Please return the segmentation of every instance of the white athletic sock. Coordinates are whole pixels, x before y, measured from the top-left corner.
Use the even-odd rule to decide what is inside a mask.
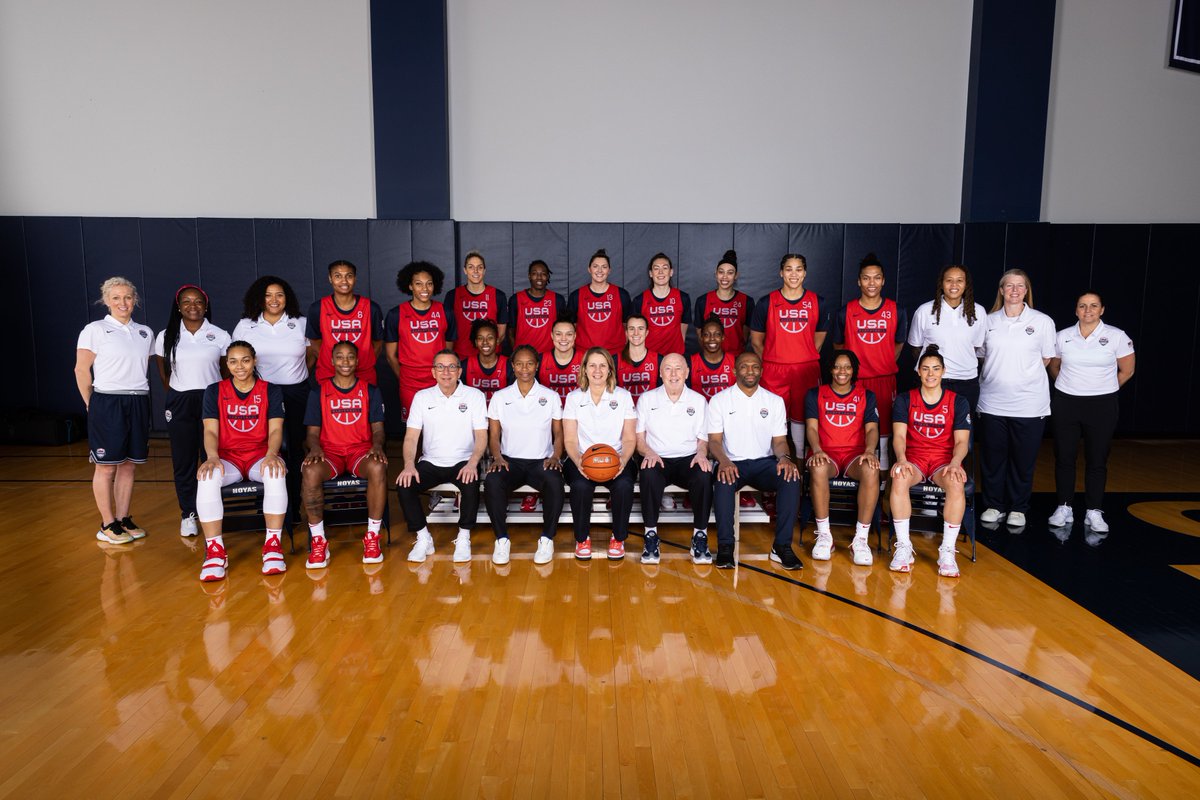
[[[911,546],[910,534],[909,529],[910,519],[893,519],[893,523],[896,536],[899,543]]]
[[[829,517],[824,518],[819,518],[815,519],[816,529],[817,534],[829,534],[830,532]]]
[[[269,540],[273,537],[277,539],[281,539],[282,529],[273,529],[267,528],[265,534],[265,540]]]
[[[648,537],[651,536],[657,536],[657,531],[656,527],[647,527],[644,532],[644,536]]]
[[[470,529],[460,528],[458,530],[458,539],[464,539],[469,541],[470,537]]]
[[[223,548],[224,547],[223,536],[219,535],[212,539],[206,539],[206,547],[210,542],[215,542]]]
[[[956,545],[962,524],[955,524],[944,521],[942,542],[941,547],[953,549]]]
[[[427,526],[417,531],[416,535],[418,539],[432,540],[432,535]]]
[[[870,523],[856,522],[855,531],[855,538],[867,539],[870,528]]]
[[[309,523],[310,532],[313,537],[324,537],[324,531],[323,520],[316,523]]]
[[[372,519],[368,518],[367,532],[377,534],[381,531],[382,519]]]

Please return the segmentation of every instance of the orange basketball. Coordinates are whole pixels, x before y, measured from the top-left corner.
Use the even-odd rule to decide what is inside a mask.
[[[597,483],[609,482],[617,476],[621,469],[620,457],[614,448],[606,444],[595,444],[588,448],[581,456],[582,470],[584,476]]]

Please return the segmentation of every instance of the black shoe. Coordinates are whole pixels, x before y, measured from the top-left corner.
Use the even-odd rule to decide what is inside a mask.
[[[707,544],[707,534],[703,532],[694,532],[691,544],[691,556],[694,564],[709,564],[713,563],[713,558]]]
[[[786,570],[797,570],[802,568],[803,564],[799,558],[789,545],[780,550],[779,548],[773,548],[769,556],[770,560],[779,563]]]
[[[649,533],[644,536],[644,548],[641,555],[641,563],[646,564],[658,564],[660,561],[660,541],[658,535]]]
[[[731,569],[735,567],[734,552],[734,547],[732,543],[726,544],[719,542],[716,559],[716,567],[720,569]]]

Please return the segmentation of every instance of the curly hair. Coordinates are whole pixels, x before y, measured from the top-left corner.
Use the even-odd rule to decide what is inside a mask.
[[[444,274],[442,270],[430,262],[424,261],[414,261],[405,265],[397,274],[396,285],[402,293],[412,296],[413,292],[411,286],[413,280],[418,273],[424,272],[430,275],[434,284],[433,292],[435,296],[441,294],[444,281]]]
[[[964,306],[963,310],[964,318],[969,326],[973,326],[976,321],[976,314],[972,280],[969,272],[964,266],[951,264],[945,267],[940,272],[936,281],[935,295],[933,300],[934,324],[940,325],[940,316],[942,304],[944,297],[944,280],[947,273],[954,269],[961,270],[965,277],[965,288],[962,299]]]
[[[278,276],[268,275],[259,278],[252,283],[245,293],[243,300],[243,317],[252,320],[261,316],[264,310],[264,299],[267,288],[271,285],[280,285],[285,295],[285,315],[297,319],[301,316],[298,298],[289,283]]]

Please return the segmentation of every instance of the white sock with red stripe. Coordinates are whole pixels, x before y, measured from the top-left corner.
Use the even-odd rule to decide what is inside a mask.
[[[816,532],[820,534],[829,534],[830,530],[829,517],[824,518],[819,518],[815,520],[816,528]]]
[[[378,535],[381,529],[382,521],[381,519],[372,519],[368,518],[367,531],[370,533]]]
[[[901,544],[911,546],[910,532],[909,529],[910,519],[893,519],[893,525],[897,540]]]
[[[312,537],[324,537],[324,531],[323,520],[318,522],[309,524],[310,532]]]
[[[953,549],[956,545],[962,524],[955,524],[944,521],[942,542],[941,547]]]
[[[859,538],[866,539],[870,530],[870,523],[856,522],[855,531],[855,538]]]

